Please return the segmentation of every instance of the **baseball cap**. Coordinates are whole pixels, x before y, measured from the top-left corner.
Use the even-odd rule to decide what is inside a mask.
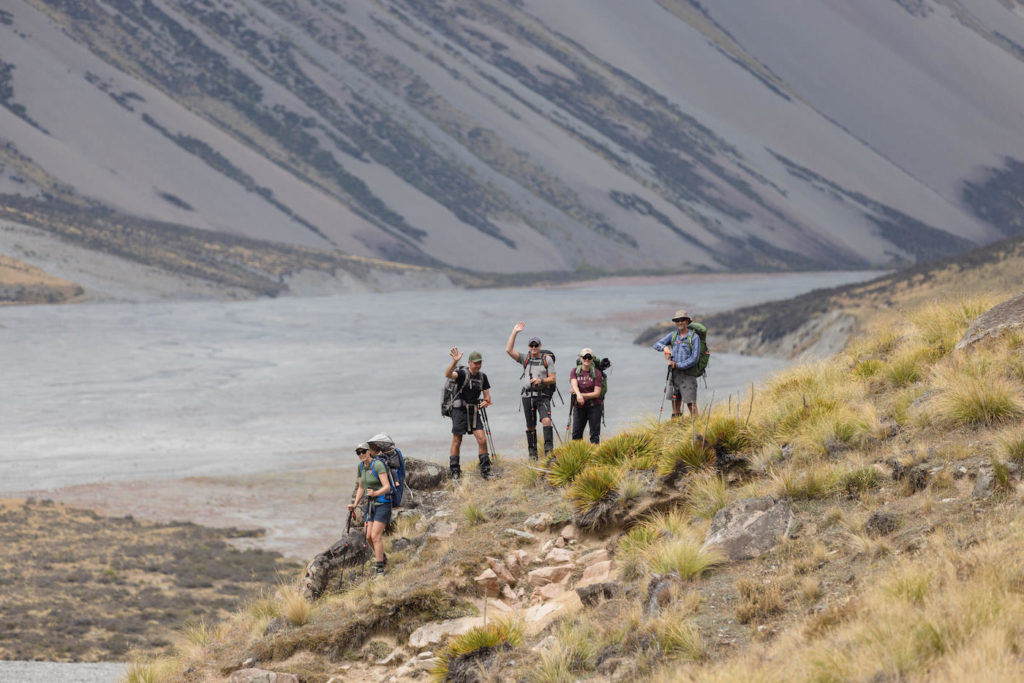
[[[588,348],[584,348],[580,351],[579,355],[582,359],[583,356],[589,355],[593,356],[593,352],[592,349]]]
[[[469,354],[468,359],[469,362],[482,362],[482,354],[478,351],[474,351]]]
[[[539,337],[533,336],[535,337],[530,337],[528,344],[537,343],[537,344],[541,344],[541,340]]]

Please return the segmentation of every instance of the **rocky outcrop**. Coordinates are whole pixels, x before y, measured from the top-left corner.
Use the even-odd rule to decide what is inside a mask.
[[[704,550],[716,549],[732,562],[755,558],[775,548],[789,532],[793,517],[792,511],[785,500],[776,501],[770,496],[740,500],[720,510],[713,519],[705,540]]]
[[[1024,291],[1016,296],[993,307],[981,315],[972,323],[956,346],[957,351],[966,348],[990,336],[996,336],[1005,331],[1024,329]]]
[[[370,557],[362,529],[350,531],[329,548],[312,559],[308,564],[301,583],[301,589],[304,596],[310,600],[318,599],[327,588],[332,577],[338,575],[339,583],[341,579],[340,573],[343,568],[360,566]]]

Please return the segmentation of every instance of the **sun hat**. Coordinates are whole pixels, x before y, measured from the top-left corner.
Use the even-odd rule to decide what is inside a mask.
[[[688,313],[685,309],[679,309],[673,314],[672,321],[674,322],[685,318],[687,320],[692,320]]]

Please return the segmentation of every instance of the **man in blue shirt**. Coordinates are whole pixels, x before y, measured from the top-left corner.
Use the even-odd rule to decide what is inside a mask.
[[[692,418],[696,418],[698,411],[696,402],[697,388],[697,377],[686,372],[696,368],[701,353],[701,344],[699,336],[688,328],[691,319],[685,310],[677,310],[672,319],[678,330],[666,334],[653,345],[654,350],[663,351],[669,367],[671,368],[671,383],[675,390],[672,399],[673,419],[681,417],[681,404],[685,402]]]

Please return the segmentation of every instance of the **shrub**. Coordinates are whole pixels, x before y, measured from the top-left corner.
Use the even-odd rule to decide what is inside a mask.
[[[611,500],[619,483],[621,472],[616,467],[605,465],[595,465],[583,470],[574,480],[568,490],[568,495],[576,511],[581,514],[585,514],[601,503]]]
[[[694,539],[684,537],[658,546],[652,550],[650,565],[652,570],[660,574],[664,574],[674,572],[684,579],[696,579],[723,561],[722,557],[715,549],[705,550],[701,548],[702,544]]]
[[[547,477],[549,483],[559,487],[568,486],[591,462],[593,458],[593,447],[588,441],[574,440],[552,451],[555,461],[550,465]]]
[[[839,488],[847,493],[850,497],[856,497],[878,486],[881,478],[880,473],[873,467],[868,466],[849,470],[839,476]]]
[[[467,632],[454,638],[450,642],[441,652],[431,672],[438,680],[447,680],[451,666],[457,659],[463,659],[495,650],[516,647],[522,643],[523,637],[522,625],[517,621],[510,620],[506,621],[494,621],[479,627],[475,627]]]

